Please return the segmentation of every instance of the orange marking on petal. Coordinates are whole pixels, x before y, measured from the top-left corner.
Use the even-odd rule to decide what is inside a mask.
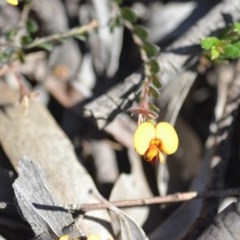
[[[159,149],[158,150],[157,146],[153,145],[151,145],[148,149],[144,155],[144,157],[147,161],[151,161],[158,155]]]

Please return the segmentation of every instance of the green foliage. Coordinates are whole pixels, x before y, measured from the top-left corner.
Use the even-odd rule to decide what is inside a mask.
[[[214,37],[209,37],[201,40],[201,44],[202,48],[204,48],[206,50],[210,50],[219,40],[218,38]]]
[[[144,41],[143,48],[146,52],[149,58],[151,58],[157,56],[159,54],[159,50],[160,50],[158,46],[154,44],[147,41],[145,43]]]
[[[49,42],[48,42],[46,43],[45,43],[38,45],[38,47],[48,51],[51,51],[53,48],[53,44]]]
[[[142,92],[144,92],[147,88],[148,95],[155,98],[159,97],[159,88],[161,88],[161,84],[160,80],[157,76],[158,72],[160,71],[160,67],[158,62],[156,58],[159,53],[159,47],[153,43],[148,40],[148,29],[141,25],[136,24],[137,20],[136,14],[129,7],[119,6],[120,2],[117,0],[113,0],[117,5],[120,14],[116,16],[111,20],[109,26],[112,31],[116,26],[123,25],[132,33],[134,42],[139,48],[141,57],[144,67],[145,80],[144,80]],[[146,101],[146,99],[142,99],[138,101],[141,102]],[[159,112],[159,109],[156,111]]]
[[[110,32],[113,32],[115,28],[121,26],[121,17],[119,16],[115,16],[117,17],[113,18],[110,20],[108,26],[109,24],[109,28]]]
[[[127,7],[122,7],[121,10],[121,14],[124,19],[132,23],[135,23],[137,21],[137,17],[135,13],[131,8]]]
[[[225,60],[236,59],[240,57],[240,23],[235,22],[231,27],[227,28],[221,37],[208,37],[201,40],[201,45],[205,52],[210,58],[212,60]]]
[[[134,31],[137,36],[142,40],[143,40],[143,41],[147,39],[148,35],[148,30],[144,27],[140,25],[135,25],[134,27]]]
[[[114,2],[119,5],[123,3],[123,0],[111,0]]]
[[[21,50],[17,51],[16,55],[17,53],[17,59],[22,63],[26,62],[25,61],[25,56],[24,52],[20,49]]]
[[[26,35],[22,37],[21,40],[21,44],[24,45],[30,44],[32,41],[32,37],[30,35]]]
[[[233,24],[233,31],[235,31],[239,36],[240,34],[240,23],[237,22]]]
[[[152,74],[156,74],[160,71],[160,67],[156,59],[150,59],[150,61],[148,63],[150,71]]]
[[[88,39],[88,33],[84,33],[76,35],[73,37],[79,40],[84,42],[85,41]],[[66,39],[61,39],[64,40]]]
[[[151,74],[152,84],[157,88],[161,88],[161,86],[162,86],[160,81],[158,77],[157,76],[153,74],[152,76]]]
[[[159,90],[152,86],[149,87],[149,92],[150,96],[155,97],[153,98],[157,98],[161,95],[160,94]]]
[[[29,35],[33,34],[38,30],[38,26],[37,24],[33,19],[29,18],[26,22],[26,27],[27,31],[29,34]]]
[[[10,30],[6,33],[6,36],[7,40],[11,42],[12,41],[13,41],[18,32],[18,29],[16,28],[14,28]]]
[[[149,103],[149,106],[150,110],[151,110],[156,113],[158,114],[160,111],[160,110],[155,104]]]

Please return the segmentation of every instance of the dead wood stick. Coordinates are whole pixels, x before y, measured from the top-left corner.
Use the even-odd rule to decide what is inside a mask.
[[[123,200],[113,201],[110,203],[117,207],[122,208],[131,207],[142,206],[158,204],[174,203],[179,202],[183,202],[199,198],[220,198],[228,196],[240,196],[240,189],[228,189],[226,190],[202,192],[204,193],[194,191],[171,194],[165,196],[161,196],[146,198],[127,200]],[[98,203],[96,204],[88,204],[72,205],[64,206],[65,209],[68,210],[75,212],[76,211],[81,211],[86,212],[98,209],[104,209],[108,207],[104,204],[102,203]]]
[[[167,204],[172,203],[183,202],[192,200],[200,198],[220,198],[232,196],[240,197],[240,187],[235,189],[230,189],[204,192],[198,192],[194,191],[188,192],[183,192],[161,196],[145,198],[126,200],[111,201],[110,203],[117,207],[122,208],[141,206],[160,204]],[[60,207],[68,211],[73,212],[86,212],[101,209],[105,209],[108,207],[102,203],[94,203],[92,204],[73,204],[53,206],[47,206],[43,204],[42,207],[51,207],[53,210],[55,206],[58,211]],[[5,208],[9,205],[14,205],[14,202],[0,202],[0,209]],[[36,204],[36,208],[37,206],[41,207],[40,204]]]

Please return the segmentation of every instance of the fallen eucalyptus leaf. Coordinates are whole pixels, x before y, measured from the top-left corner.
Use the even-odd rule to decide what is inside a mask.
[[[37,164],[30,160],[25,157],[23,157],[20,162],[18,172],[19,170],[19,177],[14,181],[13,187],[17,201],[23,215],[30,225],[37,236],[46,233],[50,238],[54,232],[55,237],[63,235],[62,229],[65,227],[70,225],[73,221],[72,215],[68,213],[63,209],[53,207],[57,205],[51,193],[48,188],[46,180],[40,168]]]

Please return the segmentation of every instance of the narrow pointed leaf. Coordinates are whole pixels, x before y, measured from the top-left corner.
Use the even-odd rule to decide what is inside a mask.
[[[49,43],[43,43],[45,44],[38,45],[38,47],[48,51],[51,51],[53,48],[53,44]]]

